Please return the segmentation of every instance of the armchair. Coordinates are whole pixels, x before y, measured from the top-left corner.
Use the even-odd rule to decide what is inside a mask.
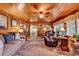
[[[58,44],[58,40],[54,38],[53,37],[51,41],[47,36],[44,36],[44,42],[46,46],[52,47],[56,47]]]

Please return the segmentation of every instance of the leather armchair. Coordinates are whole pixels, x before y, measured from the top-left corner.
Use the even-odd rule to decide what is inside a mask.
[[[56,47],[58,44],[58,40],[54,38],[51,40],[46,36],[44,36],[44,42],[46,46],[52,47]]]

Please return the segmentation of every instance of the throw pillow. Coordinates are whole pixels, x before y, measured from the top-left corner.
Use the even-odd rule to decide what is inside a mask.
[[[20,40],[20,33],[15,33],[15,40]]]
[[[5,39],[7,43],[12,43],[14,39],[14,35],[12,34],[6,34],[8,35],[4,35]]]

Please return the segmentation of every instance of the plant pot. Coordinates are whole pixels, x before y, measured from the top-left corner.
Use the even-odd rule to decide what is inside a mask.
[[[79,39],[75,40],[78,42],[79,42]]]

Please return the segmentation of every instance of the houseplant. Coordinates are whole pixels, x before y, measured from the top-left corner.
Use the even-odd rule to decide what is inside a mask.
[[[79,33],[77,32],[73,34],[73,38],[77,39],[75,40],[78,41],[79,41]]]
[[[60,36],[60,28],[57,28],[56,30],[57,36]]]

